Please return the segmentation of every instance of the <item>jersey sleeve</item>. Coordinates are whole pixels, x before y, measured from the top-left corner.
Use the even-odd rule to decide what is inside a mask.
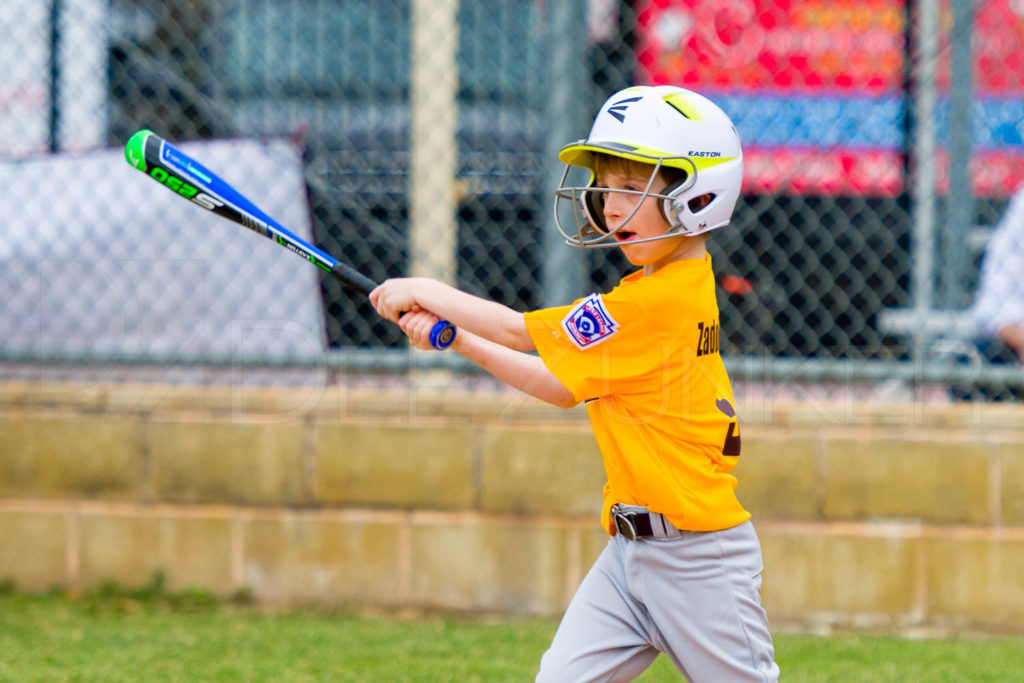
[[[570,391],[578,402],[611,394],[639,391],[651,373],[660,372],[671,349],[658,325],[653,325],[639,303],[617,289],[606,295],[595,294],[566,306],[537,310],[526,314],[527,328],[538,352],[547,367]]]

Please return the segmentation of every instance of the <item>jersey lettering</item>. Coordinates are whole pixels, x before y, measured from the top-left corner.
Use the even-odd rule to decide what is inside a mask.
[[[717,319],[710,323],[700,322],[697,323],[698,339],[696,346],[696,356],[700,357],[718,353],[720,344],[719,337],[719,325]]]
[[[735,457],[740,455],[741,451],[741,438],[739,432],[737,421],[731,421],[729,425],[724,443],[722,449],[723,456],[731,456]]]
[[[735,410],[729,400],[724,398],[720,398],[716,400],[716,406],[720,412],[730,418],[729,424],[725,440],[722,449],[723,456],[739,456],[741,451],[741,440]]]

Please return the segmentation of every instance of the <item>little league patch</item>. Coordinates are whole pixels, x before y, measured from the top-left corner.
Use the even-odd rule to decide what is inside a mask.
[[[562,326],[576,346],[581,350],[595,345],[615,334],[618,330],[619,326],[608,312],[600,295],[593,294],[575,305],[562,321]]]

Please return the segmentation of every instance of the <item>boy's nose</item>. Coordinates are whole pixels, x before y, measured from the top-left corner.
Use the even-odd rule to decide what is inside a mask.
[[[609,192],[606,196],[603,208],[605,217],[610,219],[622,216],[625,205],[625,198],[622,194],[614,192]]]

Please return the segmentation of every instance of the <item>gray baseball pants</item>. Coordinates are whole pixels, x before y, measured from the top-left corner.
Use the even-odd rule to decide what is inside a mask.
[[[691,683],[776,682],[779,675],[766,615],[760,603],[762,560],[760,544],[750,521],[733,528],[714,532],[679,532],[678,538],[628,540],[621,534],[613,536],[572,599],[548,651],[544,654],[536,681],[546,683],[618,682],[632,680],[648,668],[659,652],[664,652]]]

